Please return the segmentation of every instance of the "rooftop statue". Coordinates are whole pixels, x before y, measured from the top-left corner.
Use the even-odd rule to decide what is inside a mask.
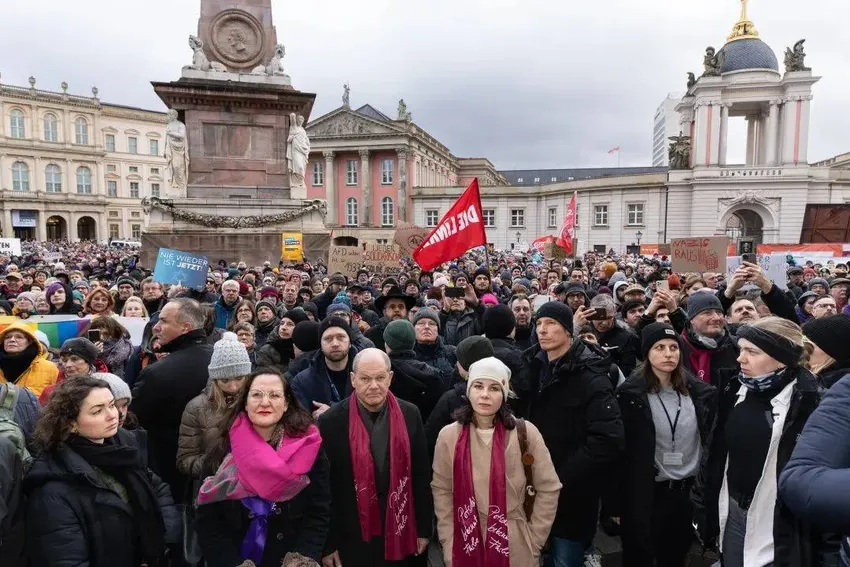
[[[184,66],[184,69],[190,69],[209,72],[227,72],[226,68],[222,63],[216,62],[211,62],[207,57],[203,50],[204,42],[194,35],[189,35],[189,45],[193,52],[193,61],[191,65]]]
[[[805,66],[805,59],[806,55],[804,51],[804,45],[805,39],[802,39],[794,44],[793,48],[786,48],[785,59],[785,66],[786,72],[809,71],[812,69]]]

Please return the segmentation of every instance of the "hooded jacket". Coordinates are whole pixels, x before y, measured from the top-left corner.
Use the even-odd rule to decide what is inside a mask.
[[[22,323],[15,323],[0,331],[0,384],[9,382],[3,374],[3,359],[8,357],[2,345],[6,335],[14,329],[25,334],[38,351],[29,365],[13,383],[20,387],[25,387],[29,389],[38,397],[44,389],[57,381],[59,371],[56,365],[46,359],[46,348],[38,340],[30,329]]]

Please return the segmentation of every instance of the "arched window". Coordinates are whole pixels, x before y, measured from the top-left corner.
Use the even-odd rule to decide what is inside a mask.
[[[381,222],[382,226],[394,226],[394,208],[393,199],[389,197],[384,197],[381,202]]]
[[[92,194],[92,188],[91,171],[86,167],[79,167],[76,174],[77,180],[77,190],[78,194]]]
[[[25,138],[25,117],[22,111],[18,109],[13,109],[10,113],[10,135],[14,138]]]
[[[56,164],[50,164],[45,169],[45,185],[47,193],[59,193],[62,191],[61,170]]]
[[[12,165],[13,191],[29,192],[30,188],[29,169],[26,163],[19,161]]]
[[[358,211],[358,203],[357,199],[352,197],[346,200],[346,225],[351,226],[356,226],[359,224]]]
[[[44,140],[50,142],[58,142],[58,122],[56,116],[51,113],[46,113],[43,119]]]
[[[75,121],[76,144],[88,145],[89,141],[88,130],[88,124],[84,117],[78,117]]]

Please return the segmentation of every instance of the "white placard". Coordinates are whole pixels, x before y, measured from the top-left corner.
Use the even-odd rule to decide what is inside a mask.
[[[0,238],[0,255],[19,256],[22,254],[21,249],[21,240],[16,238]]]

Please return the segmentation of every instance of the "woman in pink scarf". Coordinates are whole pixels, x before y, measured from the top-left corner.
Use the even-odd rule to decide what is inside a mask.
[[[518,435],[518,423],[505,402],[510,392],[510,370],[498,358],[488,357],[470,365],[467,383],[467,402],[455,412],[456,422],[443,428],[438,437],[434,458],[432,486],[438,533],[447,567],[524,567],[538,564],[540,552],[548,537],[556,513],[561,485],[549,453],[537,428],[526,421],[527,453],[522,456]],[[531,461],[533,484],[536,497],[529,517],[524,507],[526,479],[523,460]]]
[[[220,463],[215,474],[205,480],[197,498],[196,529],[207,567],[235,567],[240,565],[266,567],[319,565],[330,522],[329,464],[321,448],[321,438],[307,411],[298,404],[286,380],[275,369],[262,369],[247,377],[236,403],[222,423],[218,446],[209,454],[213,462]]]

